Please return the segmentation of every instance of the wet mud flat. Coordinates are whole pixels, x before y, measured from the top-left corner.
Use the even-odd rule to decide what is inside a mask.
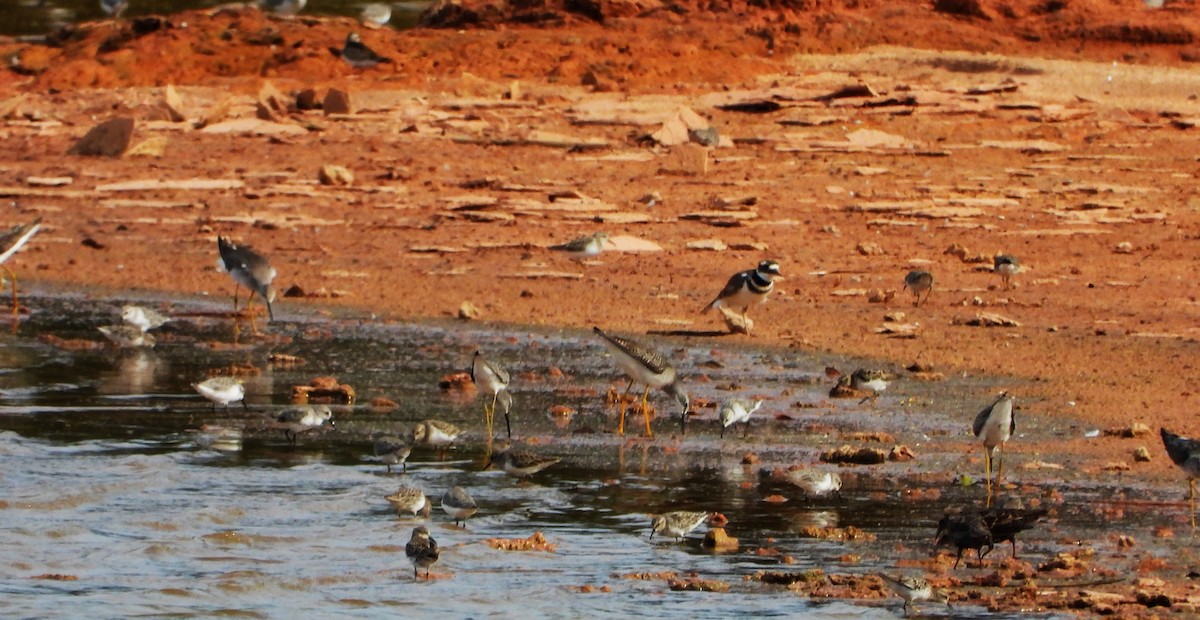
[[[287,315],[256,337],[224,315],[227,306],[177,302],[154,350],[85,349],[79,342],[102,339],[95,327],[117,321],[118,303],[75,297],[29,299],[31,311],[3,340],[6,372],[0,375],[0,449],[7,521],[5,595],[19,614],[61,613],[100,601],[123,614],[240,612],[260,616],[315,607],[368,616],[380,606],[419,607],[432,595],[451,613],[468,614],[538,609],[547,614],[650,613],[679,616],[769,609],[785,615],[893,614],[901,602],[879,585],[875,572],[918,574],[951,591],[954,608],[925,601],[922,613],[964,615],[1115,609],[1133,615],[1189,601],[1156,585],[1194,566],[1181,485],[1165,488],[1073,473],[1069,459],[1042,450],[1062,435],[1088,432],[1076,421],[1024,415],[1007,453],[1005,494],[1051,510],[1047,519],[1020,537],[1017,561],[1000,545],[978,569],[972,553],[955,569],[953,549],[934,552],[933,532],[946,507],[982,504],[985,490],[962,477],[981,478],[983,463],[968,422],[1001,386],[1020,395],[1021,383],[1003,378],[962,377],[923,382],[902,375],[875,402],[828,398],[830,365],[846,372],[873,362],[771,347],[717,347],[708,339],[629,335],[662,350],[683,374],[697,410],[679,436],[676,409],[655,393],[654,439],[640,438],[641,420],[631,412],[625,437],[614,435],[616,409],[604,396],[626,385],[590,332],[465,323],[381,324],[359,318]],[[512,372],[514,443],[562,462],[521,483],[494,469],[486,470],[481,401],[473,392],[438,388],[445,375],[465,371],[478,348]],[[323,374],[355,387],[358,402],[334,407],[336,428],[301,435],[294,447],[269,422],[290,400],[292,388]],[[388,475],[371,453],[371,434],[381,431],[401,433],[429,417],[450,422],[466,431],[442,460],[436,450],[415,447],[405,474]],[[660,535],[648,541],[650,515],[674,510],[719,511],[739,548],[716,554],[700,546],[701,529],[679,543]],[[214,368],[257,368],[245,377],[248,407],[213,408],[189,386]],[[402,550],[412,526],[426,522],[444,550],[429,583],[414,580]],[[859,447],[906,445],[915,459],[841,467],[820,462],[821,452],[844,445]],[[731,394],[765,399],[745,439],[736,427],[720,439],[713,405]],[[836,470],[845,482],[840,497],[810,498],[779,474],[794,466]],[[436,505],[430,519],[399,517],[383,497],[406,484],[421,487]],[[437,506],[437,498],[454,484],[468,489],[482,508],[460,529]],[[541,531],[554,551],[502,551],[491,539],[523,539]],[[236,450],[212,450],[205,438],[215,426],[242,431]],[[267,356],[283,353],[299,361],[273,366]],[[398,404],[394,409],[369,405],[380,396]],[[693,586],[718,592],[671,592]]]

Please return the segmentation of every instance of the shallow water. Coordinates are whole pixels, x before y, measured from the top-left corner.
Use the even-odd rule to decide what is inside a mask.
[[[720,441],[712,408],[701,408],[680,441],[677,416],[655,419],[656,440],[640,440],[641,419],[630,418],[626,441],[612,434],[614,412],[603,403],[606,389],[625,385],[591,333],[447,324],[391,324],[298,317],[272,324],[266,340],[249,338],[210,305],[177,305],[156,349],[146,351],[66,350],[38,337],[98,340],[97,326],[116,322],[118,304],[75,298],[29,299],[33,312],[0,345],[0,512],[7,527],[0,529],[0,607],[10,618],[73,615],[103,607],[105,616],[278,616],[313,612],[363,617],[435,607],[455,617],[528,613],[549,617],[640,614],[668,617],[726,617],[733,612],[799,617],[894,617],[900,599],[836,602],[814,600],[745,578],[761,570],[822,569],[842,573],[898,572],[897,561],[929,557],[935,523],[946,505],[980,500],[982,490],[951,485],[952,472],[967,470],[964,433],[975,408],[995,389],[995,379],[959,378],[934,384],[900,380],[875,403],[827,399],[826,365],[852,370],[854,361],[793,351],[731,347],[720,340],[639,338],[666,352],[687,378],[694,402],[719,401],[732,389],[769,398],[744,440],[740,427]],[[564,461],[522,484],[495,470],[481,471],[484,453],[480,401],[436,387],[441,376],[466,369],[477,347],[506,366],[514,377],[513,433],[535,451]],[[760,481],[760,468],[815,463],[819,450],[845,443],[836,436],[843,430],[889,431],[920,454],[918,461],[843,469],[843,498],[809,502],[787,484]],[[436,507],[428,525],[444,551],[432,581],[415,580],[402,550],[419,518],[399,518],[383,497],[402,485],[417,485],[434,498],[455,484],[467,488],[482,509],[460,529]],[[360,405],[335,408],[336,429],[302,436],[294,447],[268,421],[289,402],[291,387],[328,374],[356,387]],[[381,429],[402,433],[425,417],[452,421],[468,431],[443,461],[434,451],[415,449],[406,475],[387,475],[370,454],[370,434]],[[647,538],[651,512],[717,510],[730,518],[729,533],[742,541],[740,551],[716,555],[701,550],[698,531],[683,543]],[[1113,492],[1094,484],[1057,487],[1068,497],[1055,536],[1030,534],[1022,542],[1023,553],[1044,557],[1062,548],[1064,536],[1087,538],[1107,524],[1085,506]],[[213,408],[189,387],[209,369],[247,362],[264,371],[246,382],[249,408]],[[729,593],[670,592],[663,580],[631,580],[618,575],[662,571],[692,573],[731,584]],[[801,537],[807,525],[858,527],[879,536],[876,543],[842,543]],[[491,537],[523,538],[540,531],[559,549],[554,553],[497,551],[482,542]],[[213,451],[197,431],[205,423],[244,430],[239,451]],[[942,497],[929,501],[904,500],[907,488],[939,487]],[[554,404],[579,411],[563,429],[547,415]],[[266,355],[278,352],[300,356],[301,367],[272,367]],[[1072,428],[1066,419],[1022,431],[1041,435]],[[385,414],[364,403],[384,395],[401,406]],[[755,554],[759,547],[774,547],[796,561],[784,567],[777,556]],[[955,617],[983,615],[983,609],[955,606]],[[946,607],[925,603],[923,612],[944,616]],[[609,593],[579,593],[580,586],[610,587]],[[762,464],[741,465],[746,452],[756,452]],[[774,492],[790,498],[785,504],[763,501]],[[668,398],[656,393],[651,402],[667,409]]]

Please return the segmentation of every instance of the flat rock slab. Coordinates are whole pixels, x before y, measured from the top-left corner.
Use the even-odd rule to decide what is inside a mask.
[[[129,147],[134,129],[134,119],[126,117],[119,117],[104,122],[94,127],[67,152],[72,155],[114,157],[120,157]]]
[[[96,191],[105,192],[148,191],[176,190],[181,191],[215,191],[240,189],[244,187],[244,182],[237,179],[202,179],[164,180],[151,179],[147,180],[139,180],[100,185],[96,187]]]

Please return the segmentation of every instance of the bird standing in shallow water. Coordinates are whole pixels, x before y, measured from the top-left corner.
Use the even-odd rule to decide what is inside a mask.
[[[17,279],[15,273],[5,264],[8,259],[25,245],[40,229],[41,218],[39,217],[26,224],[19,224],[0,234],[0,263],[11,282],[12,292],[12,313],[16,314],[19,310]]]
[[[493,435],[493,426],[497,403],[501,405],[506,423],[507,438],[511,439],[511,430],[509,415],[512,405],[512,398],[507,389],[510,382],[510,375],[507,370],[483,357],[479,350],[474,353],[470,375],[472,380],[484,395],[492,397],[490,406],[485,404],[484,409],[487,438],[489,446]]]
[[[411,561],[414,567],[414,579],[419,575],[419,569],[424,568],[426,572],[426,579],[429,579],[429,568],[439,560],[439,552],[437,542],[433,539],[425,526],[418,526],[413,529],[410,541],[406,545],[406,555]]]
[[[296,15],[305,7],[307,0],[259,0],[258,5],[261,10],[265,10],[275,14],[290,17]]]
[[[276,276],[276,271],[265,256],[254,251],[248,246],[236,244],[224,237],[218,237],[218,246],[219,254],[218,265],[220,269],[228,273],[235,280],[234,312],[237,312],[237,285],[244,286],[251,291],[250,299],[247,303],[247,310],[256,292],[267,305],[269,320],[273,320],[272,304],[275,294],[271,286]]]
[[[674,536],[677,541],[709,520],[711,513],[707,512],[675,511],[656,516],[652,520],[652,527],[650,535],[652,541],[654,534],[661,532],[665,535]]]
[[[401,464],[405,473],[407,469],[406,461],[411,453],[411,442],[407,442],[399,437],[380,432],[373,435],[373,452],[387,467],[387,473],[391,474],[392,465]]]
[[[122,307],[122,320],[127,324],[135,327],[144,332],[160,327],[173,319],[153,309],[135,305],[126,305]]]
[[[391,20],[392,8],[389,4],[377,3],[373,3],[364,5],[360,13],[360,22],[369,27],[380,28],[387,24]]]
[[[1189,503],[1191,511],[1191,525],[1194,530],[1196,526],[1195,507],[1195,483],[1200,474],[1200,441],[1181,436],[1170,432],[1164,428],[1160,428],[1160,434],[1165,447],[1172,462],[1179,467],[1188,475],[1189,489]]]
[[[213,403],[213,410],[217,404],[227,406],[233,402],[241,401],[245,410],[247,406],[244,400],[245,389],[240,379],[227,376],[217,376],[192,385],[195,390]]]
[[[904,282],[904,287],[912,291],[914,295],[914,307],[919,307],[922,301],[921,297],[921,293],[925,293],[925,300],[926,302],[931,294],[933,283],[933,277],[930,272],[922,270],[912,270],[906,276]]]
[[[723,307],[735,310],[740,309],[743,325],[749,325],[747,315],[748,309],[751,305],[765,303],[774,287],[774,280],[782,278],[778,262],[771,260],[763,260],[755,269],[743,271],[732,276],[721,291],[701,312]]]
[[[640,406],[646,420],[646,437],[652,437],[647,399],[649,392],[652,388],[662,389],[676,399],[684,408],[681,418],[681,434],[685,432],[687,417],[690,411],[690,398],[679,382],[676,370],[662,355],[631,340],[606,333],[598,327],[593,327],[594,333],[600,336],[616,363],[630,379],[630,384],[625,392],[626,396],[635,384],[642,384],[646,386]],[[618,434],[623,434],[626,409],[625,395],[621,399],[621,407]]]
[[[452,424],[438,420],[426,420],[415,425],[412,434],[414,444],[420,444],[440,449],[440,458],[444,460],[446,448],[461,434],[461,430]]]
[[[284,410],[277,417],[273,427],[283,429],[290,444],[295,445],[299,434],[321,428],[327,421],[331,428],[336,428],[330,407],[326,405],[305,405]]]
[[[518,478],[529,477],[561,461],[561,458],[543,458],[526,451],[511,448],[491,456],[485,468],[489,468],[493,465],[498,466],[510,476]]]
[[[1020,263],[1017,257],[1007,254],[999,254],[994,257],[993,271],[1001,276],[1005,291],[1009,290],[1012,276],[1016,274],[1020,271]]]
[[[421,489],[414,487],[402,487],[394,493],[384,498],[390,503],[401,513],[407,513],[413,516],[421,514],[428,519],[431,507],[431,503]]]
[[[744,438],[748,433],[751,415],[761,407],[764,401],[760,399],[752,401],[745,399],[729,399],[722,403],[719,412],[719,418],[722,425],[720,434],[722,439],[726,428],[740,422],[744,422]]]
[[[462,487],[456,486],[444,493],[441,499],[441,506],[444,512],[454,520],[456,526],[465,521],[477,512],[478,507],[474,499]]]
[[[808,499],[823,497],[832,494],[840,496],[840,490],[842,486],[842,481],[839,474],[829,471],[817,469],[799,469],[789,471],[786,475],[789,482],[801,488]]]
[[[934,599],[944,602],[949,606],[949,598],[944,592],[936,591],[928,580],[920,577],[908,576],[903,576],[896,578],[880,573],[879,576],[890,589],[905,600],[904,607],[904,613],[906,617],[911,609],[916,609],[912,602]]]
[[[1003,446],[1015,431],[1015,417],[1013,407],[1013,397],[1003,391],[992,404],[984,408],[977,414],[972,427],[974,435],[983,442],[987,480],[987,505],[990,506],[993,492],[992,473],[992,464],[999,452],[996,482],[997,486],[1001,482],[1003,470]]]

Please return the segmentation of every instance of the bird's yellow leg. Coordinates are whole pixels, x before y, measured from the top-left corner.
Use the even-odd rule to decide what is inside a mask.
[[[239,286],[235,281],[235,288],[233,298],[233,312],[237,313],[238,301]]]
[[[620,405],[619,426],[617,432],[620,436],[624,434],[624,424],[627,407],[627,397],[633,386],[633,382],[632,379],[620,399]]]
[[[12,291],[12,313],[17,314],[19,310],[18,294],[17,287],[17,278],[15,272],[5,264],[4,268],[8,275],[10,280]]]
[[[999,447],[998,454],[999,457],[998,462],[998,468],[996,480],[997,485],[1002,484],[1003,472],[1003,455],[1004,449],[1002,443]]]
[[[651,429],[650,422],[647,400],[650,389],[651,388],[647,385],[642,398],[641,405],[642,411],[644,415],[646,428],[646,436],[649,438],[654,436]]]
[[[986,486],[987,490],[986,507],[990,507],[991,503],[992,495],[991,462],[991,450],[985,446],[984,449],[986,476]]]

